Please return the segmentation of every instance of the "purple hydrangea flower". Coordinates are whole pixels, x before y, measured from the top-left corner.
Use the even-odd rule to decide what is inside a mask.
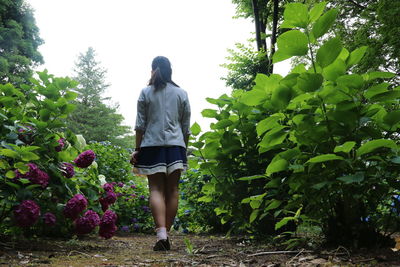
[[[137,223],[138,221],[138,219],[136,218],[132,218],[131,222],[132,220],[132,223]]]
[[[78,155],[78,156],[74,161],[75,164],[80,168],[86,168],[90,166],[94,160],[95,158],[95,153],[91,150],[87,150]]]
[[[112,225],[100,225],[99,234],[102,237],[106,239],[108,239],[115,235],[116,229],[117,231],[117,226],[114,224],[110,224]]]
[[[74,167],[71,163],[65,162],[63,163],[62,163],[61,167],[61,171],[64,177],[65,176],[67,178],[72,178],[75,174]]]
[[[147,206],[142,206],[143,211],[146,212],[150,212],[150,208]]]
[[[134,230],[137,231],[140,229],[140,225],[136,223],[133,225]]]
[[[75,221],[75,232],[79,235],[84,235],[89,233],[93,231],[94,230],[96,226],[100,224],[100,220],[99,215],[95,212],[91,210],[88,210],[84,215],[76,220]]]
[[[121,231],[125,232],[129,232],[129,226],[122,226],[121,229]]]
[[[54,226],[56,223],[56,217],[53,213],[49,212],[48,212],[46,213],[45,213],[43,217],[44,217],[44,223],[49,226]]]
[[[106,192],[112,191],[113,193],[114,189],[113,184],[111,183],[106,183],[102,186],[103,188]]]
[[[83,195],[79,194],[76,194],[75,196],[68,201],[63,211],[65,217],[75,220],[79,215],[82,211],[86,209],[88,203],[86,199]]]
[[[136,189],[136,185],[132,185],[130,186],[132,189]]]
[[[145,196],[144,195],[140,195],[140,197],[139,198],[143,200],[145,199]]]
[[[29,227],[36,223],[40,215],[40,208],[36,203],[35,201],[31,200],[24,200],[24,201],[14,209],[14,216],[16,220],[16,224],[21,227]]]
[[[107,239],[111,238],[115,233],[117,229],[116,225],[115,225],[117,220],[117,216],[113,211],[109,210],[107,210],[103,215],[101,219],[100,224],[99,235],[104,238]]]
[[[49,182],[50,177],[47,173],[39,169],[39,168],[36,164],[32,163],[28,163],[29,170],[26,174],[22,174],[17,170],[15,171],[17,180],[19,178],[25,178],[29,180],[34,184],[38,184],[42,186],[42,188],[46,188]]]
[[[117,185],[119,186],[117,187],[123,187],[124,185],[124,183],[120,182],[119,181]]]
[[[63,138],[61,138],[56,141],[60,144],[56,147],[55,146],[55,150],[58,152],[62,151],[62,149],[63,149],[65,145],[65,140],[67,139]]]
[[[102,206],[103,211],[107,210],[110,205],[116,202],[117,198],[117,195],[112,191],[108,191],[107,193],[106,191],[106,196],[99,199],[100,202]]]

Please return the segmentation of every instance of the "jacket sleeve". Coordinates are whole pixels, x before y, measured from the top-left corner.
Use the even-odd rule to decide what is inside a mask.
[[[144,91],[142,90],[138,99],[137,104],[137,114],[136,119],[135,130],[139,130],[145,132],[147,123],[146,101],[145,98]]]
[[[182,131],[184,135],[190,135],[191,133],[190,128],[190,124],[191,110],[189,101],[187,93],[185,91],[185,98],[182,105],[182,117],[181,121]]]

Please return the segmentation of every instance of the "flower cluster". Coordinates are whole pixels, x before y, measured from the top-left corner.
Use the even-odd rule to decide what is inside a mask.
[[[78,156],[74,161],[75,164],[80,168],[86,168],[91,165],[95,158],[95,153],[91,150],[87,150],[78,155]]]
[[[15,171],[17,179],[21,178],[25,178],[29,180],[34,184],[38,184],[42,186],[42,188],[46,188],[49,182],[50,177],[47,173],[39,169],[39,168],[36,164],[32,163],[28,163],[29,170],[26,174],[22,174],[17,170]]]
[[[62,151],[63,147],[64,149],[65,143],[65,138],[61,138],[56,141],[60,144],[56,147],[55,146],[55,150],[58,152]]]
[[[77,219],[79,215],[82,211],[86,209],[88,203],[86,199],[83,195],[79,194],[76,194],[75,196],[68,201],[63,211],[65,217],[69,218],[73,220]]]
[[[107,183],[103,185],[103,189],[105,190],[105,196],[101,197],[99,200],[100,203],[103,211],[106,211],[109,207],[111,205],[116,202],[117,198],[117,196],[114,191],[114,187],[113,184],[109,183]]]
[[[88,210],[84,215],[76,220],[75,221],[75,231],[78,235],[82,235],[87,234],[93,231],[97,225],[98,226],[100,223],[100,219],[99,215],[95,212],[91,210]]]
[[[61,171],[64,177],[65,176],[67,178],[72,178],[75,174],[74,167],[71,163],[65,162],[61,164]]]
[[[107,239],[111,238],[115,233],[117,229],[116,225],[115,225],[117,220],[117,216],[113,211],[109,210],[107,210],[103,215],[101,219],[100,224],[99,235],[104,238]]]
[[[49,226],[52,226],[56,224],[56,216],[52,213],[50,212],[46,212],[48,213],[45,213],[43,217],[44,221],[45,224]]]
[[[24,200],[23,202],[14,209],[14,216],[16,220],[16,224],[21,227],[29,227],[33,225],[38,219],[40,215],[40,208],[36,203],[35,201],[31,200]]]

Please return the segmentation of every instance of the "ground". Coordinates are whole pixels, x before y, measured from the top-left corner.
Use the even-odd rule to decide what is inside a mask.
[[[171,236],[172,248],[169,252],[155,252],[151,250],[154,243],[154,236],[139,234],[117,235],[111,239],[106,240],[95,237],[88,237],[83,239],[59,240],[49,239],[12,241],[8,240],[0,240],[0,266],[71,266],[75,267],[86,266],[266,266],[270,267],[283,266],[400,266],[400,238],[397,239],[397,249],[393,248],[384,249],[351,251],[341,246],[335,249],[316,251],[311,251],[300,249],[292,251],[279,251],[273,247],[243,238],[205,235],[186,235],[176,234]]]

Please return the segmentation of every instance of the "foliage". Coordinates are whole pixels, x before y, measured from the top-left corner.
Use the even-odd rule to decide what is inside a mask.
[[[105,77],[106,71],[95,58],[96,55],[94,49],[90,47],[84,54],[80,54],[75,69],[76,76],[74,79],[78,81],[80,85],[75,89],[79,94],[74,103],[76,106],[76,110],[68,116],[67,122],[71,130],[76,133],[82,134],[87,141],[109,141],[114,144],[127,144],[119,137],[129,132],[130,127],[121,125],[124,119],[122,115],[117,113],[118,106],[108,106],[103,101],[107,99],[101,96],[109,86],[105,81]],[[133,143],[129,147],[133,148]]]
[[[231,54],[227,58],[231,63],[222,64],[228,71],[227,77],[221,78],[226,81],[226,85],[236,89],[250,90],[254,85],[254,80],[257,73],[266,73],[267,71],[268,62],[266,62],[265,52],[255,51],[256,50],[239,43],[236,46],[237,51],[230,49],[227,51]]]
[[[173,226],[175,230],[181,231],[184,233],[192,232],[196,233],[201,232],[226,232],[225,227],[220,222],[220,220],[213,211],[218,205],[214,202],[207,203],[198,200],[202,197],[202,187],[208,182],[211,177],[208,175],[204,175],[196,169],[189,169],[181,178],[179,188],[180,194],[179,207],[175,221]]]
[[[32,74],[32,68],[37,65],[44,62],[40,53],[37,49],[44,42],[39,36],[39,30],[36,25],[32,10],[28,4],[22,0],[0,0],[0,7],[0,81],[2,84],[9,83],[16,85],[27,82]]]
[[[196,156],[203,159],[199,169],[214,176],[203,188],[204,201],[216,201],[219,205],[215,210],[223,222],[232,221],[243,228],[256,229],[257,224],[268,218],[278,223],[276,228],[290,221],[297,223],[290,215],[301,209],[303,220],[315,220],[322,228],[328,241],[348,245],[374,245],[382,241],[379,232],[399,229],[399,220],[397,214],[385,215],[385,222],[371,219],[383,214],[383,207],[394,201],[392,196],[399,190],[398,142],[400,87],[392,88],[383,79],[392,78],[395,74],[377,71],[358,74],[349,72],[363,57],[367,48],[362,47],[349,51],[343,47],[339,37],[325,37],[339,12],[333,8],[324,13],[325,2],[323,2],[310,9],[306,5],[298,3],[288,4],[285,9],[283,27],[291,28],[277,39],[278,49],[273,58],[274,63],[296,56],[305,56],[308,52],[313,64],[308,69],[303,65],[297,65],[285,78],[275,74],[268,76],[259,74],[251,91],[237,90],[230,96],[223,95],[218,99],[207,99],[211,103],[217,105],[219,110],[203,110],[203,116],[216,118],[217,122],[210,125],[212,130],[201,135],[192,145],[198,149]],[[247,224],[236,216],[241,211],[249,220]],[[194,124],[192,131],[199,134],[199,126]]]
[[[362,46],[369,46],[362,61],[354,67],[354,72],[366,72],[376,70],[386,71],[398,73],[400,66],[400,43],[397,37],[400,33],[400,26],[398,22],[398,15],[400,11],[400,1],[383,0],[377,1],[372,0],[350,1],[344,1],[330,0],[330,4],[339,10],[339,14],[337,22],[336,31],[341,38],[346,47],[352,50]],[[398,76],[393,78],[396,85],[400,84]]]
[[[1,138],[0,161],[0,226],[4,233],[9,234],[23,233],[27,235],[54,235],[69,236],[73,233],[75,222],[67,219],[64,215],[74,218],[88,208],[100,214],[99,196],[104,190],[100,188],[98,173],[92,152],[79,153],[86,148],[86,143],[82,136],[77,136],[68,129],[63,121],[75,107],[71,102],[77,95],[72,89],[76,87],[76,82],[68,78],[56,78],[45,71],[38,73],[39,79],[30,79],[30,85],[21,85],[21,88],[15,88],[12,84],[0,85],[0,115],[1,123],[0,134]],[[34,206],[38,204],[42,217],[31,227],[27,223],[22,223],[26,212],[24,205]],[[84,168],[75,167],[72,177],[66,175],[64,167],[66,163],[77,162],[78,157]],[[17,229],[16,224],[25,227]],[[73,203],[81,201],[79,205]],[[85,218],[80,221],[85,223]],[[92,229],[97,226],[91,225]]]

